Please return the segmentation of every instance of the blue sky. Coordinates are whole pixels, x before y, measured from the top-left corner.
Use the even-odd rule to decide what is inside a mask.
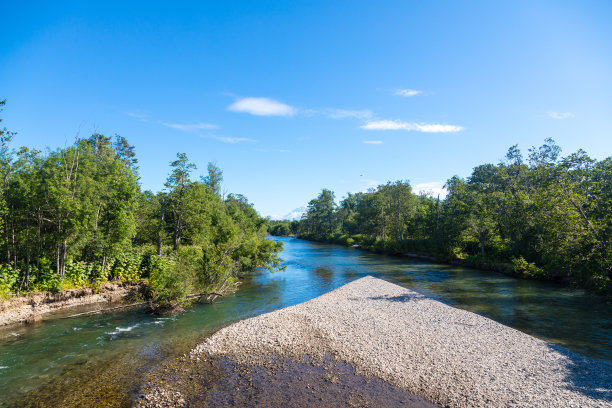
[[[518,144],[524,151],[552,136],[567,155],[581,147],[598,160],[612,155],[612,1],[410,1],[369,2],[351,1],[137,2],[126,5],[121,2],[21,2],[1,0],[3,33],[0,37],[0,98],[7,99],[3,125],[18,133],[13,144],[56,148],[95,131],[111,136],[119,133],[137,147],[143,189],[160,190],[176,153],[185,151],[203,174],[207,162],[214,161],[224,170],[224,190],[246,195],[262,215],[282,215],[306,203],[324,187],[335,190],[338,197],[392,180],[410,180],[414,188],[437,190],[451,175],[467,176],[475,165],[499,161],[511,145]]]

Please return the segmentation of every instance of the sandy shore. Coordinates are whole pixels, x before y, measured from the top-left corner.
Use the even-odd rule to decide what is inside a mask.
[[[26,295],[6,300],[0,300],[0,326],[17,323],[32,322],[40,320],[45,314],[66,308],[99,303],[107,303],[121,300],[129,294],[137,292],[142,285],[138,283],[122,282],[109,282],[104,284],[97,290],[90,288],[73,289],[56,292],[42,292],[30,293]]]
[[[212,358],[229,358],[234,364],[268,366],[271,360],[281,358],[304,362],[304,356],[314,360],[324,361],[326,355],[332,355],[335,361],[353,366],[357,375],[381,379],[394,386],[424,397],[435,404],[454,407],[612,407],[612,363],[584,357],[473,313],[454,308],[418,293],[379,279],[365,277],[308,302],[236,323],[219,331],[192,350],[188,358],[196,364],[204,364]],[[179,391],[156,389],[153,394],[168,393],[169,403],[181,397]],[[152,403],[143,406],[165,406]]]

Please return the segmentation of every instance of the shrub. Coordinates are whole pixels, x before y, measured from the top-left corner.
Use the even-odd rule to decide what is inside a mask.
[[[173,261],[167,257],[152,255],[149,259],[149,298],[153,305],[154,310],[160,311],[175,309],[184,305],[187,301],[187,297],[191,292],[194,280],[193,270],[191,272],[179,263]]]
[[[71,283],[75,286],[83,286],[91,282],[92,274],[94,266],[85,262],[71,262],[66,263],[65,274],[65,279]]]
[[[19,278],[19,270],[18,270],[10,265],[0,265],[0,298],[6,299],[6,298],[10,297],[11,293],[15,291],[18,284]]]
[[[547,274],[544,269],[537,267],[534,263],[530,263],[521,256],[520,257],[512,259],[512,263],[513,271],[519,276],[536,279],[541,279],[547,277]]]
[[[57,292],[63,290],[63,281],[60,276],[53,271],[49,270],[41,270],[40,275],[40,280],[35,286],[35,290],[40,291],[48,291]]]
[[[143,255],[136,253],[123,253],[116,258],[112,264],[109,271],[109,280],[138,280],[142,275],[142,271]]]

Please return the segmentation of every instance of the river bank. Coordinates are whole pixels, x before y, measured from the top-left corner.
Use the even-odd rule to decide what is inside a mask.
[[[222,357],[237,365],[269,367],[270,362],[288,359],[294,364],[310,360],[320,365],[329,354],[336,362],[354,367],[356,375],[381,379],[393,386],[424,397],[435,404],[456,407],[501,406],[573,406],[588,407],[607,406],[612,400],[612,363],[585,357],[558,346],[545,342],[476,314],[451,307],[421,294],[379,279],[367,277],[352,282],[310,301],[236,323],[219,331],[192,350],[188,357],[196,367]],[[192,397],[186,388],[164,388],[160,386],[143,397],[141,406],[156,406],[155,397],[161,393],[166,397],[165,403],[189,405]],[[206,404],[205,394],[196,404]],[[190,374],[191,380],[197,382],[198,377]]]
[[[19,323],[32,323],[42,320],[43,316],[56,311],[79,306],[119,302],[128,296],[137,294],[142,288],[144,284],[140,282],[106,282],[96,289],[87,287],[75,289],[71,289],[54,292],[35,292],[1,301],[0,306],[0,326]]]
[[[571,282],[567,276],[550,279],[545,275],[534,274],[528,268],[536,266],[532,264],[527,266],[527,270],[516,270],[512,263],[483,257],[479,255],[465,258],[430,251],[416,250],[408,250],[391,242],[387,243],[379,241],[375,244],[354,243],[353,237],[346,235],[337,236],[331,236],[327,239],[320,239],[310,235],[306,236],[293,236],[296,238],[313,242],[340,245],[350,248],[362,250],[378,254],[393,256],[400,256],[412,258],[434,263],[465,267],[485,271],[490,271],[500,273],[514,278],[523,279],[529,279],[554,282],[560,284],[567,285]]]

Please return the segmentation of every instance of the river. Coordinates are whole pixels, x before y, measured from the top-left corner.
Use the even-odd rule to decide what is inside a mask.
[[[91,406],[95,405],[128,406],[139,387],[142,374],[154,369],[163,361],[187,350],[207,335],[228,323],[306,301],[363,276],[370,275],[391,281],[436,298],[448,304],[486,316],[504,324],[588,356],[612,361],[612,305],[601,298],[573,289],[551,283],[516,279],[500,274],[453,266],[435,264],[409,258],[380,255],[340,246],[314,243],[293,238],[273,238],[283,240],[285,247],[282,255],[287,269],[282,272],[259,271],[245,281],[237,293],[217,300],[213,305],[198,305],[181,314],[171,317],[158,317],[147,315],[140,309],[69,319],[49,319],[41,324],[0,329],[0,406]],[[55,316],[77,313],[74,309]]]

